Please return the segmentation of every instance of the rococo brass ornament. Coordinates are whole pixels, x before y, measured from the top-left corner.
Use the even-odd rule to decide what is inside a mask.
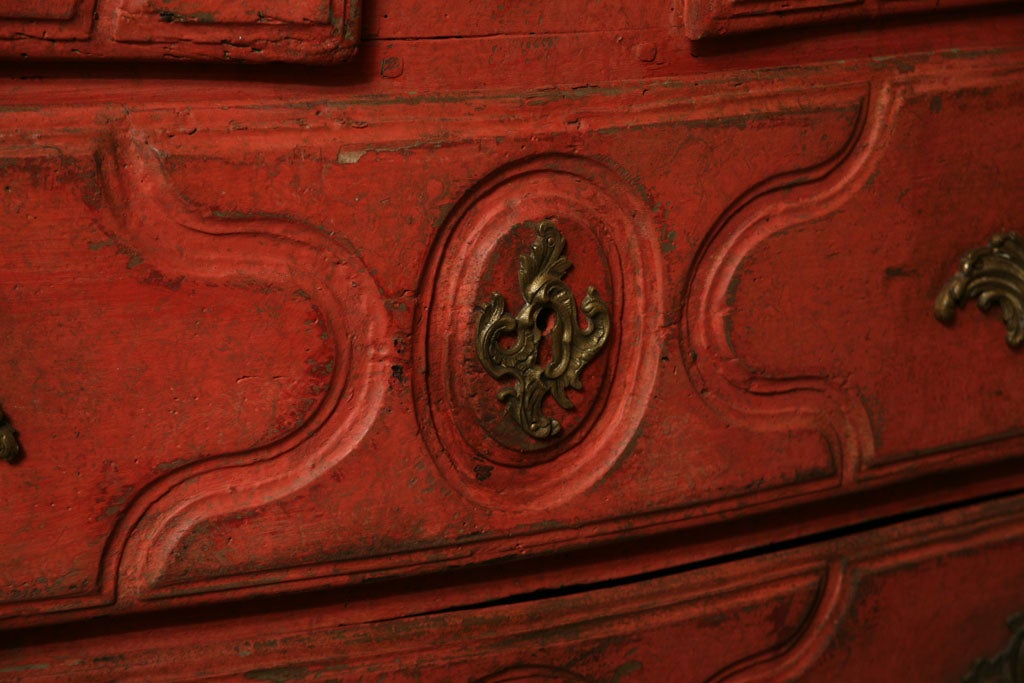
[[[971,250],[965,254],[960,263],[958,271],[939,294],[935,304],[935,315],[942,322],[949,323],[953,320],[957,306],[963,307],[968,299],[976,298],[980,308],[987,312],[994,302],[999,304],[1007,327],[1007,343],[1015,349],[1024,341],[1024,241],[1015,233],[1011,232],[994,236],[989,245]]]
[[[580,375],[583,369],[598,353],[607,341],[610,329],[609,309],[593,287],[589,287],[579,307],[587,322],[586,330],[581,328],[577,316],[575,298],[563,279],[573,265],[563,254],[566,242],[551,220],[536,223],[537,236],[528,253],[520,256],[519,287],[525,303],[514,317],[506,311],[506,299],[496,292],[484,306],[477,323],[476,350],[483,367],[495,379],[514,377],[515,385],[498,391],[498,398],[509,404],[509,414],[526,433],[539,440],[559,435],[562,428],[558,421],[543,414],[541,405],[549,392],[563,409],[574,409],[574,404],[566,395],[567,388],[582,390]],[[551,361],[545,366],[538,365],[542,342],[546,335],[551,341]],[[510,346],[500,343],[504,337],[515,337]]]
[[[964,683],[1024,683],[1024,612],[1008,619],[1008,626],[1014,633],[1010,642],[1006,648],[992,659],[980,660],[974,663],[971,670],[963,679]]]
[[[0,459],[9,463],[14,463],[20,458],[21,449],[16,434],[7,417],[1,410],[0,413]]]

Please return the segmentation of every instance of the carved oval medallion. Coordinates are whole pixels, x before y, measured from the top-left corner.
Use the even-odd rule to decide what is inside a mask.
[[[1024,683],[1024,612],[1011,617],[1008,621],[1008,626],[1014,633],[1009,643],[1004,650],[990,659],[981,659],[976,661],[969,672],[963,679],[964,683]]]
[[[452,211],[431,256],[416,347],[427,375],[417,387],[417,407],[425,436],[448,479],[477,501],[501,508],[547,506],[595,482],[621,454],[638,424],[658,357],[657,337],[660,282],[646,203],[612,170],[591,160],[551,155],[514,164],[470,192]]]

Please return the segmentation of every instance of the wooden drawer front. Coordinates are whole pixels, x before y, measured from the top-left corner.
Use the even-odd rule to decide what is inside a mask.
[[[45,634],[9,634],[0,653],[0,670],[10,680],[68,677],[128,680],[174,680],[183,675],[244,680],[547,681],[676,681],[683,683],[798,681],[937,683],[1016,681],[1014,677],[990,677],[995,670],[1019,671],[1024,609],[1024,499],[1017,497],[860,533],[802,548],[561,597],[401,619],[345,624],[346,612],[328,604],[302,612],[287,612],[126,633],[94,625],[70,643],[49,642]],[[407,609],[420,609],[416,594],[401,597]]]
[[[60,2],[26,2],[22,0],[0,0],[0,58],[117,59],[163,59],[211,61],[334,63],[353,55],[358,39],[360,0],[303,1],[283,0],[262,0],[258,2],[234,2],[219,0],[64,0]]]
[[[598,539],[698,526],[947,475],[913,504],[935,504],[959,496],[950,472],[998,487],[1020,485],[1024,367],[998,319],[966,309],[949,328],[934,320],[933,303],[965,251],[1019,225],[1022,206],[1024,81],[1019,52],[942,54],[824,66],[808,88],[801,70],[736,73],[700,82],[459,99],[181,105],[48,107],[0,112],[0,171],[7,191],[0,228],[0,313],[10,321],[0,405],[23,441],[24,458],[0,476],[0,495],[11,502],[1,534],[4,614],[20,625],[44,612],[118,611],[348,583],[589,545]],[[495,291],[513,313],[526,309],[521,274],[543,262],[589,318],[596,296],[606,305],[611,333],[566,392],[571,408],[542,396],[540,413],[561,422],[553,438],[531,436],[508,412],[514,378],[489,375],[477,345],[482,316]],[[550,219],[564,238],[564,262],[539,258],[538,225]],[[813,514],[788,533],[820,531],[826,523]],[[847,522],[872,517],[879,500],[851,510]],[[40,534],[63,521],[67,527],[57,540]],[[996,467],[1017,479],[992,484]]]
[[[771,29],[829,23],[844,20],[867,19],[908,14],[931,14],[952,9],[985,8],[989,6],[1019,4],[1019,0],[685,0],[685,30],[687,37],[695,40]]]

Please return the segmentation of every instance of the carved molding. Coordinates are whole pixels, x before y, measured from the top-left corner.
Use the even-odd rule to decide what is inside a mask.
[[[19,46],[30,41],[35,41],[40,44],[49,43],[59,49],[62,43],[66,41],[88,39],[91,33],[96,0],[63,0],[44,3],[28,3],[15,0],[0,0],[0,54],[10,54],[6,46],[17,42]]]
[[[756,431],[813,429],[820,432],[833,457],[841,453],[841,459],[833,461],[832,468],[852,467],[872,446],[869,422],[860,402],[841,391],[827,377],[804,373],[788,377],[772,377],[756,372],[738,355],[730,338],[728,301],[738,270],[753,249],[787,226],[835,211],[864,185],[889,143],[894,120],[902,104],[901,93],[888,87],[871,92],[847,93],[859,110],[845,142],[830,156],[813,165],[779,174],[755,185],[718,218],[699,249],[684,299],[684,340],[689,340],[689,348],[683,347],[690,377],[705,401]]]
[[[563,502],[596,481],[622,454],[644,412],[656,371],[661,277],[656,265],[656,231],[649,228],[650,208],[617,171],[591,159],[566,155],[546,155],[513,162],[469,191],[451,212],[434,248],[424,276],[424,316],[416,349],[426,370],[423,383],[414,383],[418,414],[428,446],[451,485],[482,505],[504,509],[542,506]],[[522,382],[519,399],[511,386],[501,395],[522,405],[522,422],[515,420],[516,406],[506,412],[495,396],[494,375]],[[562,279],[569,270],[565,242],[574,258],[569,280],[595,287],[578,302]],[[552,344],[537,354],[534,337],[543,333],[535,323],[548,315],[554,323],[541,345]],[[517,298],[515,282],[526,306],[509,314],[498,302]],[[546,402],[544,414],[553,423],[542,423],[540,406],[550,392],[557,399]],[[568,392],[583,386],[579,376],[585,364],[585,392]],[[522,380],[532,372],[536,385],[528,388]],[[523,338],[508,348],[508,338],[521,333]],[[438,405],[452,405],[454,410],[435,410]],[[580,310],[590,321],[576,319]],[[640,286],[624,288],[624,280]]]
[[[957,7],[991,6],[1008,3],[1013,0],[944,0],[941,4],[928,0],[794,0],[786,2],[775,0],[685,0],[686,35],[693,40],[710,39],[755,31],[774,30],[793,26],[855,20],[872,21],[882,16],[912,13],[945,11]]]
[[[912,266],[887,268],[895,250],[906,264],[914,264],[914,240],[923,241],[914,222],[889,228],[884,240],[898,249],[846,258],[840,225],[865,230],[858,243],[867,245],[872,224],[859,215],[866,203],[878,202],[877,212],[887,212],[897,197],[887,189],[898,175],[899,151],[916,134],[914,116],[923,110],[934,116],[933,129],[945,131],[958,147],[972,144],[956,122],[960,112],[940,111],[940,98],[965,98],[980,113],[985,105],[974,93],[982,86],[1001,94],[1019,92],[1019,77],[1008,78],[980,72],[943,83],[931,75],[915,74],[873,89],[847,146],[835,157],[805,171],[768,179],[739,198],[714,224],[698,256],[684,304],[688,327],[684,333],[684,354],[694,383],[707,403],[757,432],[819,431],[842,479],[893,476],[924,464],[936,468],[971,449],[973,458],[1011,451],[1010,439],[1020,438],[1008,409],[999,414],[998,429],[981,412],[980,401],[958,415],[965,428],[959,433],[917,430],[910,420],[882,419],[883,412],[896,416],[909,383],[889,380],[873,370],[887,364],[864,362],[866,349],[849,340],[890,330],[910,340],[911,332],[931,334],[936,327],[927,307],[941,281],[929,285]],[[849,273],[846,286],[864,296],[835,295],[835,316],[821,307],[801,318],[793,294],[807,291],[812,282],[790,259],[798,244],[819,267],[817,273]],[[801,347],[816,353],[779,352],[802,345],[798,329],[828,331],[830,343]],[[918,312],[909,321],[897,319],[892,306],[879,316],[868,309],[882,310],[882,292]],[[1005,193],[992,204],[992,225],[1007,222],[1015,206]],[[1020,171],[1011,154],[999,154],[998,166],[1008,177]],[[758,307],[768,305],[768,290],[786,312],[773,317],[771,307],[759,318]],[[937,384],[928,390],[930,399],[948,396],[952,408],[958,399]],[[932,235],[928,243],[930,263],[941,257],[942,244]],[[762,288],[756,282],[775,266],[785,273]],[[956,381],[971,382],[968,370],[955,365]],[[949,215],[962,235],[970,231],[959,215]],[[917,345],[923,355],[941,355],[935,345]],[[823,291],[830,296],[843,276],[836,276]],[[981,165],[966,161],[962,174],[973,173]],[[814,254],[813,242],[829,246],[826,253]],[[856,302],[878,297],[873,308]],[[796,343],[791,347],[782,341],[789,333]],[[947,244],[959,238],[943,232]],[[847,334],[836,321],[843,318]]]
[[[289,1],[271,0],[252,7],[249,3],[181,2],[174,0],[65,0],[46,2],[26,2],[22,0],[0,0],[0,57],[80,59],[147,59],[171,57],[202,62],[290,62],[333,65],[354,55],[359,40],[361,7],[360,0]]]
[[[117,567],[118,594],[126,601],[139,594],[151,599],[182,584],[199,583],[204,591],[216,591],[218,577],[181,576],[176,564],[184,553],[178,547],[196,527],[212,527],[227,508],[242,510],[253,507],[253,500],[269,501],[282,498],[316,480],[348,455],[361,441],[377,415],[384,390],[383,371],[368,361],[376,354],[386,315],[378,288],[360,260],[300,222],[283,219],[234,219],[205,215],[180,201],[155,151],[141,131],[127,130],[119,137],[112,152],[100,155],[106,194],[126,223],[119,228],[133,246],[168,272],[182,272],[201,278],[216,276],[226,269],[281,286],[298,287],[309,293],[321,313],[335,352],[327,388],[316,410],[301,427],[272,443],[251,451],[215,454],[172,472],[132,503],[109,546],[107,565]],[[366,338],[356,343],[342,331],[360,326]],[[338,410],[341,400],[349,400],[360,410]],[[259,491],[257,498],[237,495],[243,491]],[[169,246],[168,235],[174,235],[176,246]]]

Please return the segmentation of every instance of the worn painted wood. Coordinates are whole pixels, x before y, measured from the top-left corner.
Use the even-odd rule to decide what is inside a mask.
[[[725,37],[751,32],[845,21],[876,21],[880,18],[902,15],[918,15],[965,8],[976,10],[1004,3],[1011,3],[1015,0],[943,0],[941,2],[910,0],[784,0],[684,0],[686,35],[695,40]]]
[[[299,611],[286,609],[256,618],[223,610],[204,624],[147,623],[128,633],[90,625],[88,632],[64,632],[74,640],[49,642],[35,633],[10,634],[7,651],[0,651],[0,671],[13,680],[32,677],[149,680],[176,680],[201,677],[219,680],[642,681],[738,683],[742,681],[899,681],[909,683],[961,680],[980,661],[996,657],[1013,638],[1005,620],[1024,605],[1024,500],[1017,497],[761,556],[566,596],[380,621],[352,622],[349,605],[309,604]],[[408,607],[419,603],[415,593],[394,597]]]
[[[38,58],[68,60],[181,60],[205,62],[288,62],[329,65],[350,58],[358,44],[361,8],[359,0],[261,0],[257,2],[233,2],[225,0],[70,0],[30,2],[23,0],[0,0],[0,58],[14,59]]]
[[[696,680],[795,678],[876,681],[904,666],[882,656],[852,671],[835,662],[878,648],[871,630],[930,619],[929,601],[953,601],[948,622],[893,640],[916,661],[951,648],[953,629],[983,628],[967,650],[889,680],[960,680],[973,658],[996,656],[1015,607],[1019,546],[961,544],[985,518],[1016,540],[1019,499],[964,512],[958,506],[1024,489],[1024,369],[997,313],[961,310],[949,326],[935,320],[934,301],[967,250],[1024,226],[1024,17],[1016,10],[695,45],[681,7],[655,1],[621,4],[531,2],[514,10],[382,0],[370,10],[360,55],[335,69],[193,67],[152,64],[9,63],[0,108],[0,311],[9,334],[0,352],[0,430],[13,429],[22,451],[15,463],[0,462],[0,547],[0,660],[12,675],[107,675],[120,666],[173,678],[184,661],[192,674],[327,677],[423,675],[427,680],[527,677],[662,680],[683,669]],[[552,439],[531,436],[508,416],[498,391],[511,386],[480,363],[478,318],[496,292],[514,315],[525,302],[520,275],[542,220],[556,224],[572,267],[558,272],[579,307],[590,287],[607,307],[611,334],[561,404],[542,403],[562,428]],[[336,61],[352,50],[355,33],[322,3],[281,3],[271,15],[253,4],[100,2],[88,32],[59,44],[98,58]],[[84,4],[0,7],[0,26],[71,26]],[[961,590],[974,568],[921,569],[910,546],[930,557],[974,553],[999,570],[986,579],[995,592]],[[844,553],[872,568],[876,550],[899,579],[857,597],[861,567],[836,568]],[[581,583],[593,587],[570,599],[532,602],[529,593]],[[513,598],[509,605],[452,616],[412,617]],[[359,643],[317,659],[301,648],[326,648],[322,637]],[[44,38],[14,27],[4,50]],[[885,528],[829,542],[837,530],[866,524]],[[832,598],[873,605],[871,614],[823,604]],[[107,628],[71,654],[93,617]],[[449,646],[471,633],[474,661]],[[289,37],[252,53],[265,30]],[[163,647],[143,644],[156,633],[171,634]],[[695,607],[700,589],[719,597]],[[73,57],[47,48],[28,56]],[[219,45],[226,26],[242,36]],[[543,340],[538,363],[553,359]]]

